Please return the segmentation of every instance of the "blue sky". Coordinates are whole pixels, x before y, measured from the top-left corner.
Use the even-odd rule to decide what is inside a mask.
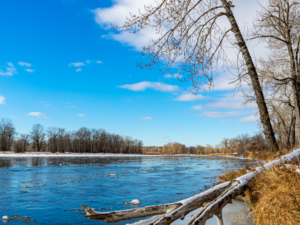
[[[136,63],[143,61],[140,51],[151,35],[151,30],[134,36],[117,33],[108,28],[111,23],[119,25],[127,14],[142,3],[138,0],[118,0],[112,2],[108,0],[91,0],[87,1],[73,0],[12,0],[0,2],[1,51],[0,58],[0,118],[12,118],[18,133],[28,133],[33,123],[40,123],[46,127],[51,126],[63,127],[70,131],[84,126],[90,128],[101,128],[113,133],[130,136],[143,141],[145,146],[156,145],[163,145],[171,141],[176,141],[188,146],[195,145],[217,144],[225,137],[230,138],[242,133],[252,134],[259,131],[254,105],[244,108],[241,104],[243,100],[240,94],[234,94],[233,86],[227,84],[231,81],[228,74],[221,74],[216,81],[214,90],[209,92],[200,91],[196,96],[188,92],[191,83],[177,81],[175,73],[162,74],[159,70],[164,65],[159,65],[154,69],[150,70],[137,68]]]

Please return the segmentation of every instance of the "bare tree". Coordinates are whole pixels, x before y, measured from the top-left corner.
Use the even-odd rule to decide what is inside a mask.
[[[138,64],[142,67],[153,68],[159,61],[167,62],[166,71],[172,66],[178,69],[178,73],[185,76],[184,80],[191,80],[193,85],[197,91],[202,84],[212,84],[213,79],[213,75],[217,73],[219,67],[225,66],[227,57],[223,47],[225,39],[230,43],[229,36],[231,31],[236,41],[230,46],[237,47],[242,54],[247,74],[250,76],[252,86],[255,94],[261,120],[266,138],[269,146],[272,151],[276,152],[278,148],[271,124],[263,93],[260,84],[256,68],[233,13],[231,9],[235,6],[230,1],[224,0],[189,0],[185,1],[179,0],[159,0],[156,6],[149,5],[144,7],[144,12],[140,11],[139,15],[131,15],[122,27],[117,27],[119,30],[135,32],[148,27],[153,27],[160,36],[157,40],[151,40],[148,46],[144,48],[144,55],[148,57],[150,61],[148,64]],[[219,26],[218,23],[220,17],[227,17],[230,24],[230,29],[224,29]]]
[[[55,152],[57,152],[58,140],[57,141],[58,137],[59,128],[55,127],[48,127],[46,131],[47,132],[48,140],[48,151]]]
[[[3,151],[9,151],[14,140],[14,138],[16,134],[15,128],[11,120],[9,119],[1,119],[0,124],[0,150]]]
[[[30,136],[38,152],[41,150],[44,140],[45,142],[45,138],[44,127],[40,124],[33,124],[32,129],[30,133]]]
[[[293,91],[294,99],[295,114],[297,121],[297,134],[299,144],[300,142],[300,82],[299,78],[300,74],[300,0],[269,0],[267,6],[262,8],[257,17],[254,26],[253,37],[250,39],[257,39],[265,42],[270,49],[276,54],[277,52],[276,63],[284,63],[290,66],[282,75],[284,76],[279,76],[275,73],[272,74],[272,78],[279,84],[284,85],[290,83]]]
[[[26,134],[21,134],[19,140],[20,142],[21,140],[22,146],[21,151],[23,152],[27,151],[27,147],[29,146],[30,142],[30,135]]]

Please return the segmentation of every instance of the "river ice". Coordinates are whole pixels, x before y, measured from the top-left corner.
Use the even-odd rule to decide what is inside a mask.
[[[6,215],[12,218],[20,218],[29,217],[28,222],[39,224],[107,224],[103,221],[86,219],[79,204],[84,204],[101,211],[124,210],[137,207],[175,202],[193,195],[210,188],[215,181],[213,177],[218,175],[218,171],[241,168],[247,163],[251,162],[239,159],[217,157],[177,156],[151,156],[144,157],[140,156],[130,157],[121,156],[117,157],[44,157],[0,157],[0,192],[1,200],[0,209],[1,217]],[[239,212],[246,207],[242,202],[229,205],[230,210],[227,214],[237,215],[231,207],[236,206]],[[142,223],[146,218],[118,222],[117,225],[121,224]],[[123,204],[123,202],[130,202],[137,198],[141,205]],[[228,221],[224,220],[226,225],[233,224],[247,224],[240,221]],[[11,220],[8,224],[22,224],[22,220]],[[174,221],[175,225],[185,224],[185,221]],[[186,220],[191,216],[187,215]]]

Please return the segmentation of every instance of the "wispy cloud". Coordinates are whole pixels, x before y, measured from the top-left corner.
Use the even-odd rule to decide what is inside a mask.
[[[39,112],[33,112],[26,114],[30,116],[35,116],[36,117],[50,119],[50,117],[43,113]]]
[[[187,94],[183,94],[179,96],[174,100],[177,101],[193,101],[205,99],[206,98],[202,95],[198,94],[198,95],[190,93],[185,93]]]
[[[10,62],[6,63],[8,64],[8,67],[6,67],[6,71],[2,70],[0,70],[0,75],[3,76],[13,76],[11,75],[16,74],[18,73],[16,69],[12,63]]]
[[[250,116],[238,119],[236,120],[243,123],[250,123],[257,122],[259,118],[260,117],[256,115],[252,115]]]
[[[163,139],[167,139],[171,137],[165,136],[167,137],[163,137]]]
[[[35,71],[35,70],[27,68],[26,67],[25,71],[32,73]]]
[[[178,74],[170,75],[172,74],[168,74],[164,75],[164,78],[170,79],[171,78],[179,79],[183,77],[183,76],[177,73]]]
[[[45,107],[50,106],[50,103],[45,101],[41,101],[42,104],[45,104],[43,106]]]
[[[77,114],[78,117],[83,117],[87,115],[84,114]]]
[[[78,72],[83,71],[81,70],[83,69],[79,68],[75,70],[77,71],[75,72]]]
[[[5,104],[5,98],[2,96],[0,96],[0,104]]]
[[[211,111],[207,112],[204,112],[200,114],[197,115],[199,116],[203,116],[213,118],[230,118],[235,117],[241,114],[240,113],[240,112],[235,111],[227,112]]]
[[[219,98],[211,98],[213,99],[211,100],[216,102],[211,102],[207,104],[203,105],[195,105],[191,107],[192,109],[202,111],[200,110],[207,109],[211,109],[215,110],[218,109],[239,110],[248,109],[252,109],[257,107],[256,103],[250,103],[246,105],[244,104],[245,100],[245,98],[240,94],[232,95],[234,94],[227,94],[223,97]]]
[[[31,67],[32,65],[30,63],[24,62],[18,62],[18,64],[24,67]]]
[[[98,64],[102,64],[103,62],[99,60],[95,62]]]
[[[159,91],[165,92],[169,92],[178,91],[179,89],[180,88],[176,85],[171,85],[158,82],[153,82],[143,81],[143,82],[132,84],[127,84],[119,86],[117,87],[135,91],[144,91],[147,89],[153,89]]]
[[[75,63],[70,63],[69,66],[80,67],[80,66],[84,66],[85,64],[82,62],[73,62]]]
[[[140,117],[140,120],[153,120],[153,118],[151,117]]]
[[[201,105],[195,105],[191,107],[191,108],[195,110],[199,110],[199,111],[203,109],[203,106]]]
[[[92,62],[89,60],[87,60],[86,63],[88,63],[88,64]]]

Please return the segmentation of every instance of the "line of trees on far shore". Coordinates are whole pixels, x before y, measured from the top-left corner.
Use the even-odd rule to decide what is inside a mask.
[[[18,134],[11,120],[9,119],[0,119],[0,151],[5,151],[24,152],[28,151],[47,152],[59,152],[63,153],[67,152],[80,153],[112,153],[135,154],[147,154],[152,153],[171,154],[212,154],[216,153],[231,154],[235,153],[240,154],[247,152],[260,151],[269,150],[266,140],[262,134],[258,134],[251,136],[247,134],[238,135],[236,138],[224,138],[219,144],[212,146],[208,144],[205,146],[198,145],[188,147],[178,142],[168,143],[161,147],[157,146],[144,147],[142,141],[127,136],[123,136],[109,133],[102,129],[90,129],[83,127],[74,131],[67,131],[63,128],[53,127],[49,127],[46,129],[40,124],[34,124],[29,134]]]
[[[197,145],[188,147],[180,143],[176,142],[171,142],[166,144],[162,147],[156,147],[154,146],[145,148],[144,153],[152,153],[159,152],[163,154],[204,154],[202,155],[211,154],[233,154],[235,153],[240,155],[246,152],[261,151],[269,150],[266,140],[262,134],[258,134],[251,136],[247,134],[238,135],[238,136],[234,138],[224,138],[221,143],[214,146],[208,144],[205,146]]]
[[[75,131],[67,131],[63,128],[53,127],[49,127],[46,129],[40,124],[34,124],[29,134],[22,134],[18,135],[14,126],[10,119],[0,119],[0,151],[6,151],[23,152],[27,151],[48,152],[58,152],[65,153],[63,152],[86,153],[107,153],[142,154],[143,144],[142,140],[133,139],[128,136],[122,136],[115,134],[111,134],[102,129],[90,129],[83,127]]]

